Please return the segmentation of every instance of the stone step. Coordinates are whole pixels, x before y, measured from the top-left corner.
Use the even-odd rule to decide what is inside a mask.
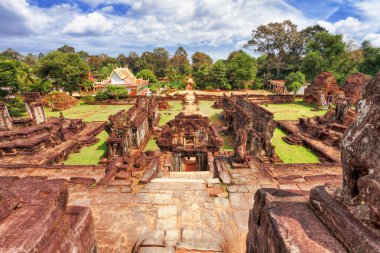
[[[202,183],[206,184],[207,183],[206,180],[202,179],[182,178],[156,178],[150,181],[153,183]]]

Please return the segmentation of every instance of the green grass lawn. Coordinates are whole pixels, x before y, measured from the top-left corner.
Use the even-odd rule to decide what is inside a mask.
[[[183,109],[183,107],[181,103],[181,101],[168,101],[168,103],[171,107],[171,109],[162,111],[159,112],[161,116],[159,121],[158,125],[161,126],[165,125],[167,122],[175,118],[175,116],[179,114]],[[167,114],[170,113],[170,115]]]
[[[222,111],[222,109],[216,109],[212,108],[212,106],[214,103],[214,101],[202,100],[200,100],[199,103],[199,112],[204,116],[209,117],[211,122],[214,124],[221,125],[222,123],[220,119],[220,114]]]
[[[133,106],[131,105],[92,105],[80,104],[76,106],[63,111],[64,117],[71,118],[82,119],[87,122],[98,121],[108,121],[108,116],[114,114],[123,109],[127,110]],[[95,144],[91,146],[82,148],[79,153],[74,153],[70,154],[67,160],[63,162],[66,165],[97,165],[105,153],[106,151],[106,141],[109,135],[104,131],[103,131],[96,136],[100,140]],[[60,111],[51,111],[45,107],[45,112],[47,117],[59,117]]]
[[[274,132],[273,137],[271,141],[273,146],[275,146],[275,152],[281,159],[285,163],[318,163],[319,161],[318,156],[309,149],[303,146],[291,145],[283,141],[282,137],[286,136],[285,132],[278,128],[276,128]]]
[[[295,103],[287,104],[276,104],[262,105],[262,107],[274,113],[274,119],[277,120],[297,120],[298,118],[305,117],[309,117],[320,116],[324,115],[327,111],[326,110],[312,111],[316,107],[303,103],[303,101],[296,101]]]
[[[227,135],[221,134],[220,135],[223,139],[223,145],[222,149],[228,151],[234,150],[234,141],[232,136],[231,135]]]
[[[96,136],[99,140],[97,143],[91,146],[86,147],[88,146],[82,148],[79,153],[73,153],[69,155],[68,159],[63,162],[63,164],[68,165],[97,165],[102,157],[103,157],[106,151],[106,141],[109,135],[105,132],[107,131],[103,131]]]
[[[144,149],[144,151],[150,150],[154,150],[158,149],[158,147],[156,143],[156,142],[152,136],[147,143]]]
[[[65,118],[71,118],[82,119],[87,122],[96,121],[108,121],[108,116],[114,114],[123,109],[127,110],[133,106],[131,105],[94,105],[80,104],[76,106],[63,111],[62,111]],[[60,111],[51,111],[47,108],[45,108],[45,113],[47,117],[59,117]]]

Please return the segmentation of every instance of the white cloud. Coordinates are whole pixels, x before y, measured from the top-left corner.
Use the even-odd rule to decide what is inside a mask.
[[[111,5],[107,6],[106,6],[101,9],[103,12],[113,12],[114,10],[113,6]]]
[[[86,15],[79,15],[75,17],[73,21],[66,25],[63,30],[63,34],[64,33],[79,35],[88,35],[101,34],[105,35],[110,32],[113,26],[113,22],[98,12],[94,12]]]
[[[190,48],[210,50],[210,54],[220,57],[222,51],[226,58],[229,51],[241,48],[245,41],[249,39],[252,29],[262,24],[290,19],[301,28],[315,24],[317,21],[308,19],[301,11],[288,4],[285,0],[189,0],[185,1],[169,0],[78,0],[91,6],[89,13],[84,13],[74,1],[70,4],[58,4],[48,8],[41,8],[31,5],[25,0],[0,0],[0,16],[3,9],[7,12],[12,13],[13,17],[20,17],[20,23],[31,31],[28,36],[22,35],[11,39],[8,35],[11,31],[7,30],[6,36],[0,36],[0,49],[10,47],[26,52],[34,50],[34,52],[51,50],[64,44],[74,45],[79,50],[84,50],[94,53],[104,52],[110,54],[127,53],[132,48],[147,48],[160,46],[174,48],[180,45]],[[380,11],[373,12],[379,8],[374,4],[377,0],[364,0],[353,5],[359,12],[365,12],[366,19],[349,18],[333,23],[318,21],[323,25],[333,32],[345,34],[345,38],[360,40],[367,37],[373,41],[379,41],[378,28],[374,25]],[[114,4],[128,5],[126,15],[115,15],[116,11]]]

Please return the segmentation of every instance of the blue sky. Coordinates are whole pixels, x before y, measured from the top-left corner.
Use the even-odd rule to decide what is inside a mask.
[[[113,56],[123,53],[127,55],[131,51],[143,52],[158,47],[166,47],[172,54],[178,46],[183,46],[190,54],[198,50],[205,51],[215,59],[226,58],[229,52],[242,48],[243,44],[249,39],[252,29],[262,24],[290,19],[298,25],[300,29],[310,25],[319,24],[325,27],[333,33],[342,33],[346,42],[351,40],[359,44],[363,39],[368,39],[375,45],[380,46],[380,0],[329,0],[325,1],[311,0],[182,0],[62,0],[0,0],[0,52],[10,47],[23,53],[31,52],[36,54],[53,50],[65,44],[73,46],[78,50],[83,50],[93,54],[106,53]]]

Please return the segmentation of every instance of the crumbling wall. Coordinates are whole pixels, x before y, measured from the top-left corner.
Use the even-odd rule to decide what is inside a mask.
[[[272,113],[253,102],[249,101],[241,96],[231,97],[224,96],[223,101],[223,117],[227,124],[228,130],[232,132],[236,140],[240,129],[244,130],[247,137],[246,140],[246,151],[248,155],[255,155],[262,158],[267,157],[275,159],[276,155],[275,156],[274,148],[271,144],[271,140],[276,124],[273,118],[273,113]],[[237,144],[241,146],[241,142]],[[239,155],[240,158],[243,155]]]
[[[305,89],[304,96],[304,102],[308,104],[310,104],[314,103],[318,105],[322,105],[321,95],[322,96],[323,95],[326,101],[329,102],[333,102],[334,97],[338,94],[340,93],[338,84],[337,83],[336,79],[331,72],[321,72],[321,73],[317,75],[311,85],[310,85]]]
[[[380,72],[363,88],[363,98],[359,102],[357,106],[358,115],[357,119],[346,132],[342,140],[342,154],[343,176],[344,183],[342,188],[347,199],[358,196],[367,202],[369,207],[371,220],[378,226],[380,226],[380,150],[380,84]]]
[[[25,97],[25,101],[26,109],[28,113],[33,120],[37,125],[47,122],[43,106],[43,104],[41,101],[41,97],[39,93],[37,92],[29,92],[24,94]]]
[[[7,108],[5,104],[0,103],[0,131],[7,130],[11,130],[13,126],[12,125],[12,121]]]
[[[42,177],[26,177],[22,179],[15,177],[0,177],[0,229],[1,233],[0,240],[0,252],[92,252],[96,251],[95,235],[93,219],[90,208],[75,206],[67,206],[68,196],[67,181],[62,179],[50,180],[46,180]]]
[[[132,149],[139,149],[145,142],[149,136],[149,133],[158,122],[159,118],[158,109],[158,100],[155,98],[139,98],[134,106],[127,111],[124,110],[120,111],[114,115],[109,116],[109,120],[110,122],[107,128],[110,135],[107,141],[108,153],[109,157],[126,155]]]
[[[365,84],[371,80],[371,77],[362,73],[356,73],[346,78],[344,86],[343,84],[343,90],[345,94],[345,97],[350,99],[351,100],[353,104],[355,104],[361,99],[362,93],[362,89]]]

